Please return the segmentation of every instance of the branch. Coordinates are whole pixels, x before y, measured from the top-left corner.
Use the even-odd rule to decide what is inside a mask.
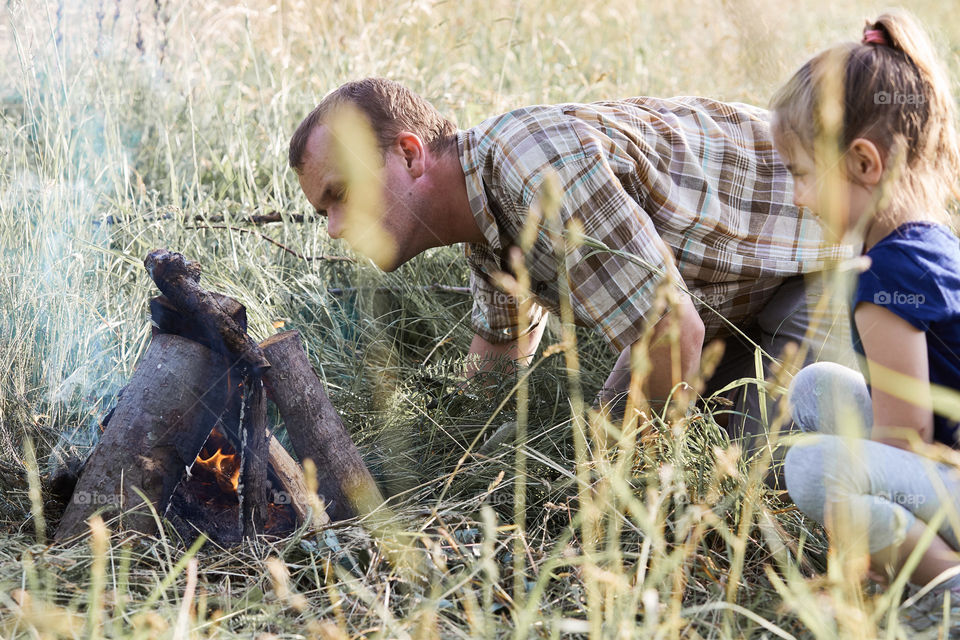
[[[402,293],[404,289],[397,287],[380,286],[371,288],[361,287],[329,288],[325,291],[330,294],[336,296],[354,293],[364,290],[372,290],[377,293]],[[412,287],[412,289],[425,292],[433,292],[450,293],[464,295],[471,295],[470,287],[461,287],[438,284],[432,284],[422,286]]]
[[[331,256],[322,254],[318,256],[306,256],[288,247],[264,234],[257,231],[226,225],[192,225],[183,227],[190,230],[202,229],[222,229],[234,231],[241,233],[247,233],[256,235],[286,252],[300,259],[308,261],[318,260],[332,262],[342,262],[355,263],[356,259],[346,256]]]

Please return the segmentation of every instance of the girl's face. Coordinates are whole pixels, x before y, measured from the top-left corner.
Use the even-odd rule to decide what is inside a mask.
[[[845,156],[841,166],[832,170],[837,172],[835,182],[828,188],[829,181],[824,178],[829,169],[818,165],[811,151],[806,148],[795,135],[780,132],[774,129],[774,142],[779,155],[793,179],[793,199],[795,206],[811,209],[839,239],[854,225],[871,206],[872,200],[871,190],[850,179],[850,167],[846,166],[851,159]]]
[[[819,214],[821,208],[818,205],[819,182],[817,174],[817,167],[811,154],[799,144],[792,144],[787,148],[777,144],[777,150],[793,180],[793,201],[795,206],[809,208],[815,213]]]

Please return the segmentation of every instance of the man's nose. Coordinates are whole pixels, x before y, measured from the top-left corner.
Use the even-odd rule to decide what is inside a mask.
[[[327,210],[327,228],[329,236],[334,239],[341,239],[344,229],[343,218],[340,211],[331,208]]]

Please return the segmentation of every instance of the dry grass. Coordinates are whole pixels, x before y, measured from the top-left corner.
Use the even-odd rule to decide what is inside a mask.
[[[286,141],[298,121],[324,93],[346,79],[382,74],[405,82],[465,126],[517,105],[638,95],[695,94],[765,104],[774,89],[809,53],[857,33],[862,20],[883,7],[871,2],[720,2],[505,2],[249,0],[239,7],[220,0],[9,0],[0,12],[0,357],[1,518],[6,525],[0,556],[0,634],[4,637],[456,637],[874,637],[896,602],[863,593],[854,558],[833,557],[829,574],[823,534],[760,484],[758,471],[737,460],[708,413],[651,423],[641,448],[629,438],[605,456],[578,439],[576,430],[590,428],[568,402],[577,392],[590,399],[613,361],[596,336],[578,333],[579,377],[570,377],[560,354],[538,359],[527,383],[498,378],[496,409],[477,386],[449,397],[470,336],[468,296],[424,289],[425,285],[464,286],[467,267],[455,248],[434,250],[387,276],[368,266],[303,260],[265,240],[260,233],[303,255],[346,254],[348,248],[328,239],[317,219],[252,229],[241,220],[253,212],[301,213],[307,207],[285,162]],[[25,441],[35,442],[41,475],[96,439],[96,426],[149,340],[146,300],[152,293],[140,261],[154,246],[168,246],[204,263],[206,285],[245,302],[255,337],[269,336],[278,320],[303,332],[312,358],[377,478],[393,497],[395,522],[355,522],[241,550],[204,548],[186,553],[175,541],[101,533],[73,548],[47,547],[34,533],[40,509],[30,507]],[[910,6],[932,28],[956,73],[960,23],[955,6],[924,0]],[[476,451],[495,429],[520,417],[530,437],[517,445]],[[515,487],[524,490],[525,519],[515,518]],[[560,341],[562,327],[549,328],[546,344]],[[190,558],[196,556],[199,575],[191,580]]]

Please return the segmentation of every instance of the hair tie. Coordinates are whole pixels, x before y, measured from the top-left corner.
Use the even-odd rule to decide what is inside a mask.
[[[865,29],[863,35],[862,44],[875,44],[889,46],[889,43],[883,31],[879,29]]]

